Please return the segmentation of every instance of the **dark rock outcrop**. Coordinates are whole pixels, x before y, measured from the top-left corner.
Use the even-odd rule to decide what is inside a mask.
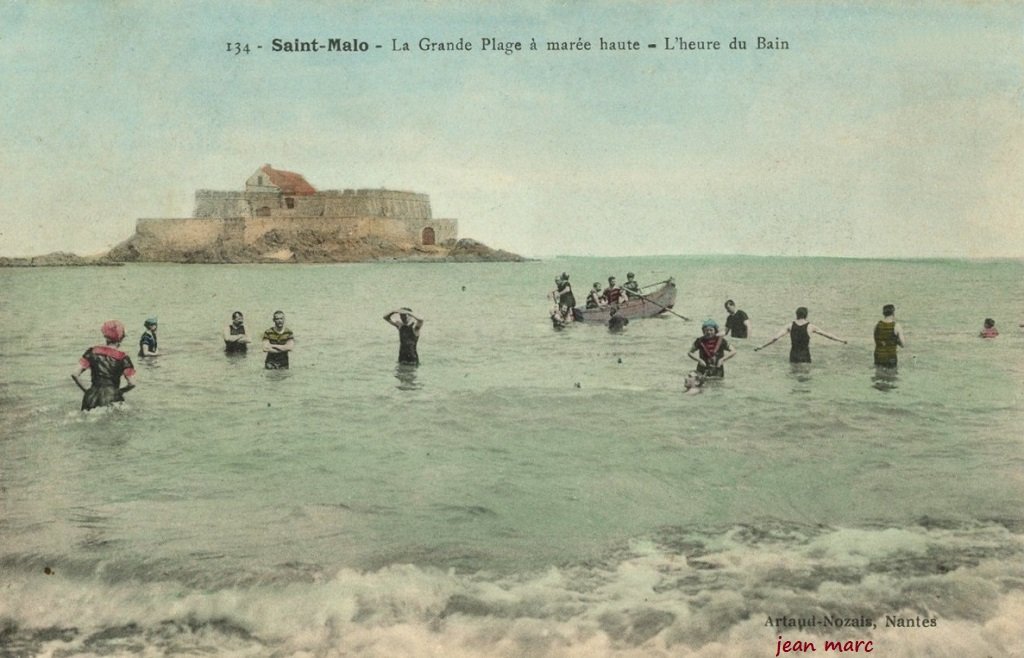
[[[111,265],[120,265],[121,263],[110,259],[108,254],[96,256],[80,256],[67,252],[52,252],[52,253],[40,256],[17,258],[0,257],[0,267],[38,267],[61,266],[88,266]]]
[[[472,239],[463,239],[430,246],[401,244],[377,237],[343,238],[332,232],[308,230],[285,231],[276,229],[268,232],[251,244],[219,239],[211,244],[193,249],[172,247],[138,234],[113,248],[106,257],[115,262],[238,263],[311,263],[401,261],[426,262],[521,262],[528,259],[510,252],[494,249]]]

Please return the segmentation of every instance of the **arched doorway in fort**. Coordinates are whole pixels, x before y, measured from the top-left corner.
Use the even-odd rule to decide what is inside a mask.
[[[435,233],[433,227],[425,227],[422,232],[422,245],[435,245]]]

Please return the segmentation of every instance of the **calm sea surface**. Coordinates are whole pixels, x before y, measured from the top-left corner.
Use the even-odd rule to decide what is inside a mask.
[[[775,656],[778,641],[872,640],[875,656],[1024,656],[1024,333],[1024,262],[992,262],[650,257],[637,259],[566,258],[520,264],[390,264],[245,266],[151,265],[0,270],[0,655],[476,656]],[[591,283],[631,269],[644,284],[676,277],[681,315],[632,322],[622,335],[589,325],[554,332],[547,317],[552,279],[567,270],[581,302]],[[84,413],[69,374],[108,318],[124,320],[133,357],[145,317],[159,315],[161,358],[137,365],[137,385],[122,408]],[[705,316],[722,321],[727,297],[752,316],[752,339],[739,341],[725,379],[698,396],[681,396],[688,350]],[[251,334],[260,335],[280,308],[297,338],[290,371],[264,371],[258,346],[243,358],[226,358],[219,335],[234,309],[243,311]],[[872,330],[884,303],[894,303],[908,339],[897,376],[879,380],[872,365]],[[751,350],[790,323],[796,306],[809,306],[811,322],[850,344],[812,337],[813,365],[796,371],[788,363],[788,338],[756,354]],[[403,304],[425,318],[417,370],[397,370],[398,333],[380,316]],[[985,317],[994,317],[1003,335],[989,342],[976,338]],[[887,627],[887,618],[936,620],[935,627]]]

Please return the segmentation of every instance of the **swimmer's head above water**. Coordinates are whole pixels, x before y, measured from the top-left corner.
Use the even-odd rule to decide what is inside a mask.
[[[700,388],[704,383],[705,379],[701,374],[695,371],[691,371],[686,376],[684,383],[684,389],[689,390],[695,388]]]

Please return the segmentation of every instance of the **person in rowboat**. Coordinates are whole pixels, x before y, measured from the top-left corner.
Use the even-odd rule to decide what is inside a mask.
[[[622,288],[628,299],[641,296],[640,291],[640,287],[638,283],[635,279],[635,274],[632,272],[627,272],[627,281],[623,284]]]
[[[615,277],[609,277],[608,282],[608,287],[603,292],[603,296],[607,304],[617,304],[626,300],[626,296],[622,289],[617,285]]]
[[[599,282],[594,282],[591,290],[587,297],[586,306],[587,309],[591,309],[598,308],[606,304],[606,302],[602,294],[601,287]]]

